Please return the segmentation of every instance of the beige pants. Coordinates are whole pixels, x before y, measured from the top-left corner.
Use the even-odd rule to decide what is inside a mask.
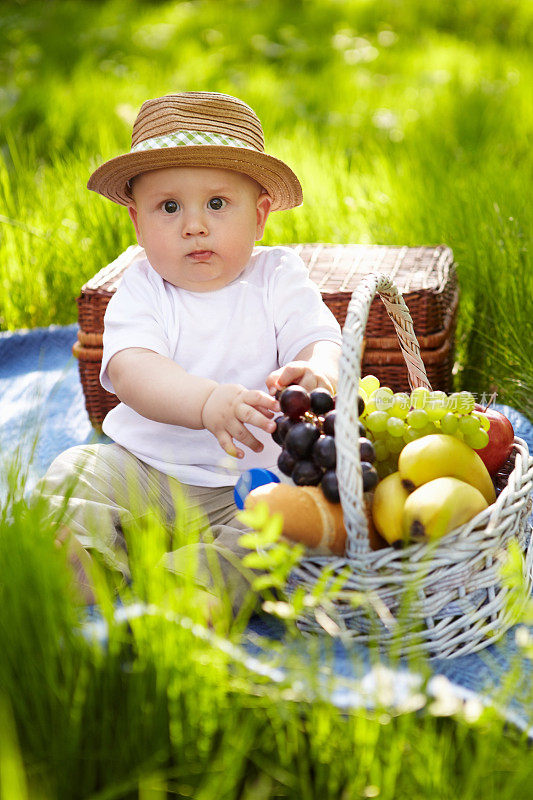
[[[67,450],[56,458],[35,489],[35,496],[45,497],[52,513],[75,535],[80,544],[108,567],[128,578],[130,574],[126,541],[123,530],[157,508],[157,514],[168,531],[168,551],[164,558],[166,567],[179,575],[190,569],[191,563],[195,564],[197,582],[213,594],[226,590],[234,612],[251,599],[250,582],[255,573],[243,567],[241,560],[248,551],[238,544],[239,536],[248,529],[234,517],[237,511],[233,497],[233,487],[218,488],[187,486],[142,462],[127,450],[114,443],[77,446]],[[199,534],[193,544],[186,544],[181,540],[177,549],[173,549],[173,532],[191,525]]]

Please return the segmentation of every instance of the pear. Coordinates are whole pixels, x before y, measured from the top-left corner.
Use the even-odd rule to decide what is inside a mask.
[[[423,484],[412,492],[406,499],[403,510],[402,529],[404,538],[415,541],[433,541],[441,538],[456,528],[468,522],[475,516],[488,507],[487,501],[480,491],[469,483],[453,477],[441,477]]]
[[[404,486],[399,471],[385,477],[378,483],[374,492],[372,507],[372,515],[375,527],[379,534],[391,545],[403,539],[403,515],[405,503],[410,494]]]
[[[496,498],[494,485],[486,467],[478,454],[464,442],[453,436],[442,434],[430,434],[408,443],[399,454],[398,468],[406,489],[413,489],[441,477],[454,477],[476,488],[483,496],[488,504],[493,503]]]

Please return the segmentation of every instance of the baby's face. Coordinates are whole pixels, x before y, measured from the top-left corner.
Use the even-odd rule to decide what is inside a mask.
[[[150,264],[165,280],[178,287],[197,292],[212,291],[223,287],[239,276],[248,262],[255,242],[261,238],[271,205],[270,197],[262,193],[258,184],[243,174],[222,169],[189,167],[159,169],[144,173],[135,178],[133,188],[134,203],[128,208],[140,243],[144,248]]]

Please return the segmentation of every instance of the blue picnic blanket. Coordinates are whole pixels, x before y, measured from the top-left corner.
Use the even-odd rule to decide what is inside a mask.
[[[71,325],[4,333],[0,333],[0,502],[5,491],[5,467],[17,452],[21,467],[27,470],[26,487],[29,492],[57,454],[71,446],[106,438],[96,434],[88,420],[76,361],[70,353],[79,327]],[[479,652],[451,659],[435,659],[430,663],[431,674],[427,689],[437,703],[452,702],[494,704],[507,719],[533,735],[533,667],[523,648],[523,641],[533,637],[533,628],[520,625],[507,632],[501,640]],[[375,657],[364,645],[330,640],[319,645],[323,652],[320,657],[328,696],[340,707],[350,707],[384,700],[399,709],[412,708],[419,694],[421,677],[406,668],[376,664]],[[314,645],[304,636],[286,642],[282,625],[273,619],[257,616],[250,623],[244,644],[250,668],[268,675],[274,680],[285,679],[289,673],[294,677],[299,656],[302,667]],[[511,420],[516,434],[525,440],[533,453],[533,425],[517,411],[507,406],[496,406]],[[95,635],[105,638],[102,622],[95,611],[87,626]],[[509,696],[505,685],[510,673],[520,676],[520,681],[513,684],[514,694]],[[147,613],[146,609],[119,609],[120,614]],[[283,643],[281,647],[265,648],[265,641]]]

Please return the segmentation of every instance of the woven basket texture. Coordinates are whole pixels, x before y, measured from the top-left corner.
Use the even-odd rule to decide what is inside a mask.
[[[364,334],[370,308],[376,296],[380,296],[395,329],[406,365],[409,387],[430,386],[408,308],[397,288],[386,274],[371,274],[362,281],[351,298],[344,331],[337,400],[336,440],[337,444],[337,468],[343,512],[348,536],[345,557],[306,557],[292,573],[289,582],[290,593],[303,586],[310,593],[319,579],[324,579],[324,568],[330,572],[329,584],[335,581],[339,589],[317,610],[307,610],[298,622],[303,631],[329,631],[347,638],[384,645],[393,643],[402,654],[425,654],[431,657],[454,657],[478,650],[488,645],[516,621],[517,610],[531,592],[533,572],[533,546],[530,526],[527,521],[531,508],[531,494],[533,487],[533,461],[523,440],[516,438],[511,457],[498,477],[496,502],[465,525],[458,528],[437,543],[410,545],[400,550],[390,547],[370,550],[367,519],[364,512],[362,476],[359,456],[357,399]],[[511,542],[517,542],[525,590],[517,599],[501,577],[501,570]],[[364,599],[360,605],[353,604],[355,598]]]
[[[416,325],[428,377],[434,388],[449,392],[452,387],[452,372],[454,357],[455,328],[459,295],[452,250],[445,246],[400,247],[369,245],[298,244],[293,246],[309,269],[310,276],[320,289],[323,298],[342,326],[345,321],[349,302],[354,290],[366,275],[378,271],[388,274],[396,283],[407,302]],[[102,354],[102,337],[107,304],[119,285],[124,272],[133,261],[144,254],[142,248],[133,245],[83,285],[78,301],[79,337],[72,350],[78,360],[80,376],[88,414],[94,427],[100,428],[105,416],[118,402],[116,396],[105,391],[100,385],[99,376]],[[381,302],[376,298],[371,307],[367,326],[362,371],[373,374],[395,391],[403,390],[408,380],[406,367],[393,326]]]

